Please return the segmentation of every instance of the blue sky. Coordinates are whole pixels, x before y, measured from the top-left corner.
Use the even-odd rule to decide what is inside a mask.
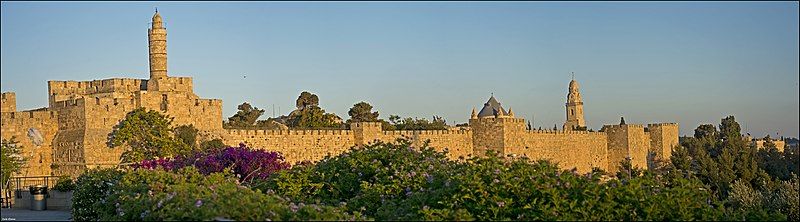
[[[744,128],[755,136],[772,135],[798,136],[799,121],[798,2],[661,2],[250,2],[228,3],[204,2],[128,2],[124,3],[66,2],[2,2],[1,90],[17,93],[18,110],[47,106],[47,80],[89,80],[115,77],[148,78],[147,29],[154,7],[158,7],[168,27],[169,75],[194,77],[195,92],[201,97],[223,99],[223,116],[234,115],[237,105],[245,101],[267,110],[266,116],[272,116],[272,106],[288,114],[301,90],[319,94],[321,107],[347,119],[347,110],[356,102],[369,101],[385,119],[390,114],[418,117],[442,116],[449,122],[466,123],[472,108],[479,109],[492,92],[503,105],[529,121],[533,115],[536,127],[550,128],[565,121],[564,103],[571,72],[575,72],[584,98],[587,123],[593,129],[618,122],[623,115],[628,123],[679,122],[682,134],[689,134],[700,123],[717,123],[727,115],[734,115]]]

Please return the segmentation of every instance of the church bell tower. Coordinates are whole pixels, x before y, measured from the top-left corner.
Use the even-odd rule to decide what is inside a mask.
[[[563,130],[585,130],[586,128],[583,109],[583,104],[579,90],[579,84],[575,81],[573,77],[569,84],[569,91],[567,96],[566,109],[566,121],[563,126]]]

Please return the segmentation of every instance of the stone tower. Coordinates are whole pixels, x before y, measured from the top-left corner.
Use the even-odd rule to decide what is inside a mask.
[[[152,18],[152,27],[148,30],[149,48],[150,79],[151,80],[158,80],[156,79],[167,77],[167,62],[166,39],[167,32],[163,25],[163,22],[161,17],[157,10]]]
[[[584,116],[583,108],[583,104],[579,90],[579,85],[573,78],[569,84],[569,92],[567,96],[566,109],[566,121],[563,126],[563,130],[568,130],[585,129],[586,127]]]

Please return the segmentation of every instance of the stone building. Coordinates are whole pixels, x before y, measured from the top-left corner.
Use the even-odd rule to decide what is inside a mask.
[[[166,46],[166,30],[160,15],[156,12],[152,19],[152,25],[148,31],[149,47],[150,79],[117,78],[87,81],[48,81],[49,105],[45,108],[20,112],[16,110],[15,97],[13,93],[2,93],[2,138],[7,139],[13,137],[22,145],[28,159],[28,170],[22,175],[75,175],[88,168],[117,165],[123,149],[112,149],[107,146],[107,138],[113,127],[119,123],[129,111],[141,107],[159,111],[173,118],[173,123],[177,125],[192,125],[202,131],[211,132],[222,130],[222,101],[217,99],[201,99],[192,91],[192,77],[171,77],[167,75]],[[44,141],[40,146],[32,143],[32,132],[37,132]]]
[[[335,155],[345,152],[354,146],[360,146],[378,141],[394,142],[399,138],[410,139],[416,148],[426,141],[437,150],[448,151],[448,157],[455,159],[475,155],[483,155],[490,150],[506,155],[552,160],[567,169],[576,168],[580,173],[596,168],[614,172],[622,159],[630,158],[636,166],[645,167],[653,157],[669,158],[673,147],[678,144],[678,125],[673,123],[663,123],[643,125],[632,124],[606,125],[601,132],[586,132],[583,105],[577,81],[571,80],[566,105],[566,119],[563,130],[527,130],[524,119],[515,117],[511,109],[505,110],[493,95],[479,112],[472,110],[469,126],[443,130],[384,131],[378,122],[353,123],[348,130],[254,130],[222,129],[222,100],[202,99],[193,92],[191,77],[172,77],[167,74],[167,30],[163,25],[163,18],[156,12],[148,31],[150,74],[148,79],[117,78],[87,81],[48,81],[49,107],[17,112],[15,94],[11,92],[2,94],[2,139],[14,137],[23,148],[23,154],[28,160],[26,170],[20,174],[27,176],[50,175],[77,175],[91,168],[116,166],[124,149],[107,147],[109,132],[132,110],[140,107],[161,112],[173,118],[173,125],[192,125],[199,129],[203,138],[220,138],[228,145],[245,143],[252,147],[281,152],[289,162],[308,160],[317,161],[328,155]]]

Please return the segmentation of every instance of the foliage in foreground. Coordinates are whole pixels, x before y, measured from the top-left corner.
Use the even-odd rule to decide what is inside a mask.
[[[123,152],[120,158],[122,163],[134,163],[142,160],[160,157],[164,157],[188,153],[194,149],[196,145],[183,142],[188,141],[194,142],[194,138],[178,138],[174,135],[175,129],[172,128],[172,119],[154,110],[147,110],[143,108],[137,108],[127,114],[125,118],[118,125],[114,126],[113,131],[109,134],[108,147],[125,147],[127,150]],[[188,132],[193,130],[181,126],[179,132]]]
[[[211,149],[200,152],[195,152],[189,155],[181,155],[166,159],[162,158],[150,160],[145,160],[133,166],[135,168],[153,169],[160,168],[166,170],[175,171],[188,166],[194,166],[202,173],[206,175],[223,171],[229,169],[240,178],[241,181],[250,181],[254,179],[266,179],[272,174],[280,170],[289,168],[289,164],[285,162],[283,156],[276,152],[268,152],[264,150],[250,148],[243,144],[238,147],[232,147]]]
[[[70,176],[61,176],[57,181],[53,189],[54,190],[63,192],[72,191],[76,189],[76,185]]]
[[[681,146],[676,147],[671,158],[671,165],[674,169],[671,173],[673,177],[697,178],[714,194],[716,200],[723,202],[728,209],[728,217],[737,220],[771,220],[783,218],[795,221],[800,220],[797,208],[800,199],[797,194],[798,183],[791,178],[796,178],[798,157],[796,152],[788,151],[780,154],[771,142],[766,143],[767,149],[759,150],[755,147],[748,144],[741,133],[741,128],[732,115],[721,120],[718,128],[710,124],[703,124],[696,128],[694,136],[681,138]]]
[[[97,169],[86,172],[76,179],[76,187],[73,196],[72,216],[75,221],[97,221],[101,214],[100,210],[107,204],[106,199],[109,194],[112,187],[114,187],[123,176],[123,172],[116,169]]]
[[[9,140],[3,139],[0,142],[0,184],[4,186],[15,172],[17,174],[24,165],[26,160],[21,154],[22,149],[15,140],[13,137]]]
[[[710,220],[722,218],[724,210],[714,203],[713,197],[698,180],[682,179],[666,179],[651,173],[646,173],[623,180],[600,181],[600,171],[582,175],[569,171],[562,171],[556,166],[545,161],[532,162],[526,159],[504,159],[491,153],[486,158],[472,158],[464,162],[450,161],[443,154],[426,147],[414,148],[406,140],[397,144],[379,143],[331,158],[327,158],[315,165],[298,166],[288,171],[280,172],[256,188],[295,199],[332,205],[344,203],[350,211],[360,212],[379,220],[626,220],[686,220],[699,219]]]
[[[229,172],[204,175],[193,167],[186,167],[175,172],[139,169],[127,172],[118,176],[108,177],[107,172],[99,171],[87,173],[86,177],[108,179],[103,183],[110,185],[98,194],[87,199],[87,192],[76,192],[75,199],[81,202],[95,201],[89,205],[75,205],[73,211],[92,212],[89,214],[80,214],[75,216],[75,220],[106,221],[154,221],[187,220],[191,221],[212,220],[233,220],[256,221],[279,220],[365,220],[359,215],[350,215],[341,208],[311,204],[296,203],[291,200],[253,190],[239,184],[237,178]]]

